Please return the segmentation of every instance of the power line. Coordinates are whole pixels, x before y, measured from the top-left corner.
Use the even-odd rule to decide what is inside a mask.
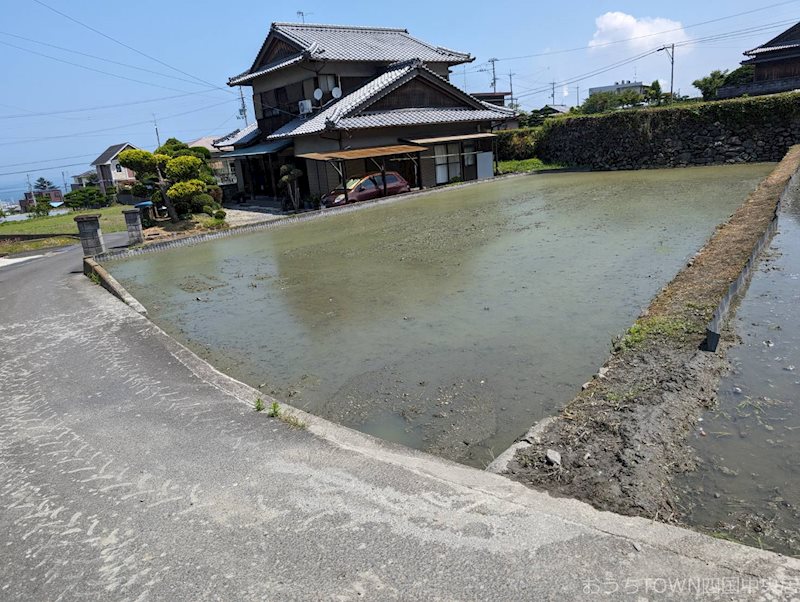
[[[131,106],[156,102],[167,100],[172,100],[189,96],[197,96],[196,92],[182,94],[169,96],[130,102],[105,105],[76,109],[70,109],[58,111],[38,112],[40,113],[32,112],[15,115],[0,115],[0,119],[9,119],[68,114],[73,113],[86,112]]]
[[[176,80],[197,85],[196,80],[187,79],[141,67],[86,53],[72,49],[52,44],[38,40],[4,31],[0,31],[0,35],[8,36],[32,43],[75,54],[100,61],[137,70],[162,77]]]
[[[136,83],[189,94],[197,94],[204,91],[191,92],[146,81],[136,79],[110,72],[105,71],[56,57],[49,55],[0,40],[0,44],[53,60],[59,62],[102,74]]]
[[[112,127],[61,135],[56,135],[19,141],[5,142],[0,142],[0,146],[36,142],[47,140],[80,137],[89,134],[101,133],[118,130],[137,125],[148,124],[152,123],[152,120],[145,120]],[[190,114],[198,112],[226,104],[235,101],[239,100],[229,99],[222,102],[205,106],[189,111],[185,111],[160,118],[163,120]]]
[[[211,87],[220,89],[232,94],[232,90],[215,85],[200,78],[184,71],[148,54],[110,36],[105,33],[90,26],[52,7],[40,0],[33,0],[34,2],[63,17],[103,37],[119,45],[177,72],[187,76]]]
[[[76,163],[72,164],[53,166],[37,167],[24,170],[20,171],[0,173],[0,176],[4,176],[25,174],[35,170],[38,171],[45,171],[59,169],[69,167],[73,167],[83,165],[85,166],[85,163]]]
[[[638,40],[702,26],[743,16],[790,4],[796,4],[799,0],[789,0],[783,2],[772,4],[767,6],[722,17],[681,27],[624,39],[610,41],[605,43],[552,51],[538,53],[520,56],[501,58],[496,60],[502,61],[517,60],[574,52],[613,45]]]
[[[32,165],[37,164],[41,162],[45,162],[65,160],[73,159],[91,157],[96,155],[93,154],[91,155],[81,155],[64,157],[48,159],[43,160],[10,164],[0,166],[0,169],[3,169],[25,165]]]

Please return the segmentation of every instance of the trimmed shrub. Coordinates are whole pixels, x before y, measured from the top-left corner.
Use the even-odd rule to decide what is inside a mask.
[[[213,207],[209,205],[205,205],[202,209],[202,212],[206,214],[210,217],[213,217],[215,211]]]
[[[169,160],[166,166],[166,174],[167,178],[173,181],[181,181],[194,179],[199,177],[200,169],[203,164],[202,160],[194,156],[181,156]]]
[[[132,194],[136,197],[142,198],[146,198],[149,192],[148,188],[144,184],[137,182],[131,186],[131,190]]]
[[[218,220],[223,220],[226,218],[226,214],[227,215],[225,211],[220,209],[220,210],[215,211],[213,217]]]
[[[193,213],[198,213],[203,212],[206,206],[210,206],[213,208],[215,204],[214,200],[212,196],[204,193],[205,194],[200,194],[192,198],[191,203],[191,208]]]
[[[543,128],[522,128],[514,130],[505,130],[496,132],[497,136],[497,157],[499,161],[520,160],[532,158],[536,153],[537,145],[542,129]]]
[[[209,185],[207,192],[212,196],[214,200],[217,204],[221,204],[223,200],[223,192],[221,187],[215,184],[216,185]]]

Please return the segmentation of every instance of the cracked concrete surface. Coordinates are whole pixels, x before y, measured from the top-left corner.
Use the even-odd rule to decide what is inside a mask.
[[[296,430],[251,408],[256,392],[216,371],[141,316],[80,274],[80,253],[75,249],[0,269],[0,592],[2,600],[400,600],[749,599],[782,600],[800,596],[800,562],[645,520],[602,513],[574,500],[556,499],[500,477],[399,447],[309,416],[307,430]],[[708,579],[700,596],[676,579]]]

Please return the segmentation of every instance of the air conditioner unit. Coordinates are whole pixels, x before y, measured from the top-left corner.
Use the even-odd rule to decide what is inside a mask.
[[[299,110],[300,115],[307,115],[312,113],[312,104],[311,100],[302,100],[298,102]]]

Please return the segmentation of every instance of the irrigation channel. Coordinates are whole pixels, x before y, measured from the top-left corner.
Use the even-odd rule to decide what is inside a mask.
[[[493,181],[316,220],[107,263],[114,276],[147,307],[152,319],[219,369],[286,402],[342,424],[464,463],[483,467],[532,424],[560,409],[606,360],[612,338],[627,328],[647,304],[772,169],[770,164],[632,172],[550,174]]]
[[[732,323],[742,342],[728,352],[733,370],[721,381],[717,407],[706,415],[694,434],[692,442],[698,457],[699,470],[683,476],[679,481],[687,511],[686,521],[706,530],[760,547],[800,556],[800,400],[800,229],[800,204],[796,202],[785,207],[779,218],[779,231],[762,260]]]

